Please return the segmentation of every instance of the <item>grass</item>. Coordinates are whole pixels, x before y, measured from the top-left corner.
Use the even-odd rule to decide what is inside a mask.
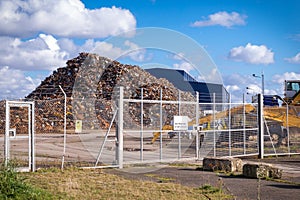
[[[14,199],[18,200],[18,199],[22,200],[27,199],[33,200],[46,199],[52,199],[53,197],[50,193],[37,187],[35,187],[28,183],[26,183],[24,177],[20,176],[15,170],[15,165],[11,163],[6,166],[2,163],[0,167],[0,199]]]
[[[178,184],[172,183],[172,180],[166,177],[156,177],[160,182],[156,182],[124,179],[123,177],[107,173],[102,169],[87,169],[69,168],[63,171],[55,168],[51,169],[43,170],[33,173],[26,173],[22,175],[26,178],[26,183],[31,183],[34,187],[38,187],[42,190],[50,193],[53,195],[52,199],[130,199],[206,199],[230,199],[230,196],[224,194],[219,190],[216,191],[212,189],[214,187],[194,188],[188,187]]]
[[[207,185],[195,188],[189,187],[174,183],[175,179],[149,174],[147,176],[154,178],[158,182],[127,179],[123,177],[109,173],[105,173],[105,169],[81,169],[69,167],[62,171],[58,168],[54,168],[42,169],[36,172],[19,173],[15,170],[18,165],[10,164],[6,167],[0,164],[0,199],[32,199],[34,200],[47,199],[121,199],[167,199],[232,199],[230,195],[224,194],[220,188],[214,188],[213,186]]]

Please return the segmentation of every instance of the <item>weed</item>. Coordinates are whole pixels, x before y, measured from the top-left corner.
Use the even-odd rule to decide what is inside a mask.
[[[21,176],[17,173],[15,169],[16,165],[12,163],[9,163],[6,167],[3,162],[0,166],[0,199],[49,199],[53,199],[51,195],[44,191],[40,189],[33,187],[25,182],[25,178]]]

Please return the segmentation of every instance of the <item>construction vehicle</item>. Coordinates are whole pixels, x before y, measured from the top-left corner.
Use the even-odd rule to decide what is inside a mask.
[[[284,98],[285,102],[289,105],[298,106],[300,106],[300,80],[285,80],[285,89]]]

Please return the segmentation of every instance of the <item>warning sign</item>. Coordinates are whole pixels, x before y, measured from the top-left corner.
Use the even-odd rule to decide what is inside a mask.
[[[186,116],[174,116],[174,122],[173,129],[177,131],[187,131],[188,129],[188,117]]]

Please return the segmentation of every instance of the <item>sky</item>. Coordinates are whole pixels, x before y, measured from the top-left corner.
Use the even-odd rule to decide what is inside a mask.
[[[77,56],[81,52],[94,52],[106,57],[115,58],[123,63],[136,64],[143,68],[158,66],[183,69],[200,81],[214,82],[214,78],[208,74],[194,73],[193,69],[198,67],[188,59],[185,51],[168,51],[157,48],[144,48],[141,44],[130,38],[139,37],[139,30],[149,27],[155,28],[159,32],[165,30],[171,34],[182,35],[186,38],[180,43],[175,42],[171,45],[184,48],[185,42],[193,41],[199,45],[215,65],[225,87],[231,93],[233,101],[240,102],[244,93],[249,102],[252,95],[261,92],[262,79],[260,77],[264,74],[265,86],[265,94],[272,94],[283,95],[283,80],[300,79],[300,0],[207,0],[195,1],[173,0],[53,0],[0,0],[0,99],[17,99],[26,96],[57,68],[66,66],[66,61]],[[125,32],[130,33],[122,40],[126,50],[119,47],[113,39]],[[156,35],[149,40],[166,42],[165,38]]]

